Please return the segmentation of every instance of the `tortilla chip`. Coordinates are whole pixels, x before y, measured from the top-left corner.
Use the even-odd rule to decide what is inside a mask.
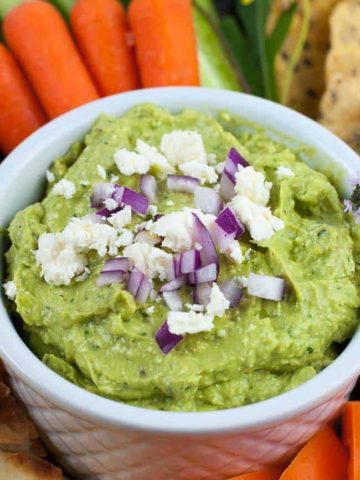
[[[59,480],[63,479],[61,471],[47,462],[31,455],[20,453],[15,454],[3,453],[0,452],[0,480]]]
[[[329,47],[329,29],[328,20],[331,13],[332,9],[340,0],[311,0],[311,21],[308,35],[303,52],[296,68],[291,86],[287,103],[289,106],[313,118],[317,117],[319,109],[319,103],[323,92],[325,88],[325,77],[324,68],[327,54]],[[281,50],[276,59],[276,73],[278,86],[280,93],[282,88],[284,79],[287,71],[290,58],[298,40],[303,18],[302,0],[296,0],[299,5],[291,26],[287,37]],[[291,0],[272,0],[272,11],[270,17],[270,29],[278,17],[280,13],[292,3]]]
[[[347,142],[355,149],[360,151],[360,30],[359,26],[360,20],[360,0],[344,0],[335,9],[330,19],[331,37],[331,49],[326,60],[326,90],[321,102],[320,115],[321,123]]]

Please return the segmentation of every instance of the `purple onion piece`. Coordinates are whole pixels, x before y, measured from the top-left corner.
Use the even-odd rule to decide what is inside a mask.
[[[107,218],[111,217],[111,215],[117,211],[119,210],[117,210],[111,211],[104,207],[105,208],[99,209],[101,210],[96,211],[96,215],[101,218]]]
[[[135,298],[139,289],[144,276],[144,274],[140,272],[135,268],[131,271],[128,282],[127,287],[127,289]]]
[[[167,189],[174,192],[190,193],[192,194],[200,183],[199,179],[189,176],[171,175],[167,175]]]
[[[169,330],[167,321],[165,321],[156,333],[155,338],[162,352],[166,355],[183,339],[183,336],[179,335],[172,334]]]
[[[226,298],[230,303],[231,308],[232,307],[236,307],[238,306],[243,295],[243,291],[242,287],[240,287],[237,281],[233,279],[228,279],[220,283],[219,287],[222,292]]]
[[[228,153],[228,155],[225,161],[224,170],[229,176],[233,181],[234,185],[235,183],[235,175],[239,168],[239,166],[241,167],[245,167],[249,166],[248,162],[244,159],[240,153],[235,148],[231,148]]]
[[[146,302],[152,288],[150,280],[144,275],[144,276],[141,283],[137,293],[135,297],[138,303],[142,304]]]
[[[231,208],[226,207],[217,218],[214,223],[212,227],[212,236],[215,242],[219,249],[223,252],[228,248],[235,239],[240,237],[245,231],[245,227],[239,222]]]
[[[115,257],[117,258],[112,258],[107,260],[104,265],[102,272],[117,271],[128,271],[130,268],[130,259],[127,257]]]
[[[93,190],[90,201],[92,209],[93,208],[100,208],[103,206],[103,202],[107,199],[112,198],[112,197],[115,187],[113,184],[109,183],[98,183],[93,186]]]
[[[214,264],[218,265],[218,257],[214,243],[212,238],[209,232],[197,215],[193,213],[194,225],[195,241],[201,245],[202,249],[200,250],[200,254],[202,265],[204,266],[215,263]]]
[[[195,304],[207,306],[210,301],[210,296],[212,288],[212,283],[203,283],[201,284],[195,285],[193,289],[193,301]]]
[[[147,197],[149,201],[153,203],[157,202],[157,194],[158,188],[157,183],[155,177],[149,174],[144,174],[146,175],[141,175],[140,184],[140,188],[143,194]]]
[[[128,275],[127,272],[122,271],[118,270],[113,270],[115,271],[104,271],[100,273],[96,280],[96,286],[105,286],[114,284],[118,284],[125,283],[127,280]]]
[[[181,276],[174,279],[169,282],[164,284],[160,289],[161,294],[162,293],[168,291],[172,291],[177,290],[184,286],[186,283],[186,278],[185,276]]]
[[[213,282],[217,280],[218,272],[218,263],[212,263],[196,271],[188,274],[188,280],[189,284],[194,285],[205,283]]]
[[[113,186],[115,187],[112,197],[118,204],[120,208],[122,206],[122,202],[125,189],[124,187],[117,185]]]
[[[235,192],[234,185],[235,185],[234,181],[230,178],[229,174],[225,171],[224,171],[221,176],[220,183],[220,194],[222,198],[226,201],[229,201],[234,196]]]
[[[201,267],[201,258],[200,251],[196,249],[193,249],[179,254],[179,274],[187,274],[193,272]]]
[[[173,311],[182,311],[183,307],[182,301],[180,295],[178,291],[164,291],[162,294],[164,300],[169,309]]]
[[[128,205],[137,213],[141,215],[146,215],[148,209],[149,203],[148,199],[143,195],[131,189],[124,187],[122,199],[122,203]]]
[[[223,203],[220,195],[212,188],[198,186],[194,192],[194,203],[195,207],[205,213],[209,214],[218,215],[222,207]]]
[[[251,272],[248,278],[247,290],[248,294],[257,297],[269,300],[278,301],[282,301],[284,297],[285,289],[285,283],[284,279],[278,277],[263,275],[258,275]]]

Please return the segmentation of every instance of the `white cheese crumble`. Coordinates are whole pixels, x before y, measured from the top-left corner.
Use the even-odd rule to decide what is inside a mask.
[[[146,174],[149,170],[150,166],[150,162],[148,158],[138,153],[129,151],[125,147],[115,152],[114,156],[114,160],[120,172],[125,175],[128,176],[135,174]]]
[[[152,204],[153,205],[149,205],[148,210],[148,214],[152,216],[155,216],[158,212],[158,207],[156,205]]]
[[[192,213],[188,211],[179,212],[169,213],[159,218],[152,226],[150,230],[153,234],[164,238],[162,245],[175,252],[183,252],[191,249],[194,242],[193,227],[194,225]]]
[[[204,312],[205,308],[204,305],[194,304],[187,303],[186,305],[185,303],[186,308],[191,311],[198,312]]]
[[[256,241],[260,241],[269,239],[273,236],[275,232],[284,228],[284,222],[280,219],[272,215],[270,208],[258,205],[253,202],[246,197],[237,194],[231,201],[231,205],[241,222],[245,224],[249,231],[252,238]]]
[[[13,281],[9,281],[5,283],[4,282],[3,286],[6,295],[10,300],[14,301],[16,297],[17,292],[17,288],[15,282]]]
[[[154,223],[154,221],[150,219],[150,220],[145,221],[140,223],[135,226],[134,231],[137,233],[143,230],[145,230],[150,231]]]
[[[154,313],[155,309],[155,307],[153,306],[149,306],[151,307],[147,307],[145,310],[145,313],[148,315],[152,315]]]
[[[49,170],[46,171],[46,176],[47,180],[49,183],[53,183],[55,180],[55,175]]]
[[[218,179],[218,175],[214,167],[208,165],[201,162],[195,161],[187,162],[180,164],[179,168],[184,175],[188,175],[199,179],[202,184],[208,183],[212,184],[216,183]]]
[[[171,207],[175,205],[175,202],[171,200],[167,200],[169,201],[166,201],[166,206]]]
[[[132,231],[128,229],[122,228],[123,229],[119,229],[119,233],[117,242],[117,246],[127,247],[128,246],[132,244],[134,240],[134,235]]]
[[[163,135],[161,142],[160,149],[174,167],[188,162],[197,162],[207,164],[207,158],[202,137],[198,132],[186,130],[176,130]]]
[[[228,256],[231,260],[237,264],[243,263],[244,257],[241,250],[239,242],[235,239],[230,245],[223,253]]]
[[[218,174],[221,174],[223,171],[225,166],[225,162],[220,162],[215,165],[215,169]]]
[[[118,182],[119,178],[119,176],[117,175],[112,174],[111,177],[110,182],[114,184]]]
[[[135,242],[124,249],[123,255],[131,259],[135,267],[149,278],[160,278],[160,280],[166,280],[170,265],[173,261],[172,255],[160,249],[150,245],[147,243]]]
[[[109,198],[104,201],[104,206],[110,211],[116,210],[118,207],[118,202],[115,202],[117,201],[111,198]]]
[[[140,139],[138,139],[136,143],[136,149],[138,153],[148,159],[150,163],[150,165],[158,168],[162,174],[162,176],[166,176],[167,174],[171,174],[175,173],[175,169],[169,162],[165,156],[160,153],[156,147],[152,146]]]
[[[54,185],[53,190],[52,188],[52,193],[57,196],[62,196],[67,199],[68,199],[72,198],[76,191],[76,188],[73,182],[69,181],[65,179],[62,179]]]
[[[128,205],[121,210],[120,211],[113,214],[111,216],[108,220],[113,226],[115,228],[122,228],[130,224],[132,220],[132,211],[131,207]]]
[[[266,182],[264,175],[260,172],[256,171],[253,167],[249,166],[244,168],[240,168],[238,172],[235,175],[236,180],[235,191],[238,195],[244,196],[253,202],[259,205],[264,206],[268,203],[270,196],[270,191],[272,186],[272,182]]]
[[[213,317],[202,313],[198,313],[193,311],[185,312],[170,311],[167,317],[167,321],[170,332],[177,335],[194,334],[202,332],[209,331],[213,329]]]
[[[209,165],[211,165],[216,166],[217,162],[217,155],[213,153],[209,153],[207,156],[207,161]]]
[[[225,313],[230,307],[230,302],[226,298],[216,283],[214,283],[210,294],[210,301],[206,308],[206,313],[211,316],[216,317],[222,317]]]
[[[89,181],[85,180],[82,180],[80,183],[81,186],[88,186],[89,185]]]
[[[276,170],[276,176],[278,180],[280,180],[286,177],[294,177],[294,173],[290,168],[283,166],[279,166]]]
[[[97,166],[97,170],[98,174],[102,179],[106,180],[107,176],[106,170],[105,169],[102,165],[98,164]]]
[[[72,243],[67,242],[62,233],[46,233],[39,236],[38,246],[38,250],[34,252],[37,263],[40,267],[41,275],[47,283],[57,286],[64,285],[69,285],[72,279],[76,276],[82,274],[85,270],[87,264],[87,260],[85,256],[77,251]]]

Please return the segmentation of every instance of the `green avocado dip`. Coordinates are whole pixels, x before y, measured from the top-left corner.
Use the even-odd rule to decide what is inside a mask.
[[[48,367],[75,384],[97,394],[137,406],[161,410],[198,411],[225,409],[260,401],[280,394],[309,380],[335,359],[343,343],[352,336],[358,325],[359,292],[357,266],[360,243],[359,230],[351,215],[346,212],[336,190],[327,177],[304,164],[296,152],[271,139],[260,129],[253,132],[241,128],[241,121],[222,113],[216,117],[190,110],[172,114],[153,105],[139,105],[119,118],[102,115],[82,142],[74,144],[63,157],[55,160],[47,174],[48,190],[43,200],[18,213],[9,227],[11,246],[6,255],[8,270],[8,296],[12,296],[14,313],[22,319],[24,339],[31,349]],[[225,200],[239,213],[246,203],[249,208],[241,219],[247,230],[233,244],[233,256],[219,252],[218,284],[234,278],[243,296],[236,307],[229,307],[223,296],[213,298],[211,316],[208,307],[194,305],[189,282],[177,291],[184,311],[193,313],[191,328],[178,321],[178,312],[173,313],[177,330],[187,332],[168,354],[163,353],[155,337],[170,312],[159,291],[166,281],[164,271],[151,279],[152,291],[142,304],[123,281],[98,285],[104,266],[111,256],[125,256],[138,233],[145,231],[157,241],[155,226],[161,215],[194,209],[194,195],[169,188],[165,177],[173,168],[175,175],[201,176],[202,186],[218,190],[223,163],[232,148],[237,150],[253,168],[249,171],[256,182],[234,200]],[[139,215],[134,211],[116,250],[96,245],[77,253],[60,235],[75,217],[82,218],[97,211],[89,203],[96,183],[112,183],[140,192],[140,174],[132,170],[132,162],[156,179],[158,192],[146,215]],[[252,274],[285,282],[284,295],[273,301],[249,292]],[[177,222],[162,245],[164,259],[188,247],[171,248]],[[201,138],[207,155],[202,160],[208,167],[199,167],[197,160],[180,171],[182,157],[201,156]],[[259,224],[252,214],[273,223],[271,236],[256,231]],[[163,166],[158,156],[161,149],[172,159],[172,165]],[[195,142],[188,149],[179,131],[194,132],[188,137]],[[199,317],[207,326],[191,332]],[[172,132],[167,147],[161,148],[163,136]],[[138,148],[138,139],[157,149]],[[135,250],[134,263],[141,262]],[[203,245],[195,247],[200,253]],[[145,252],[143,262],[149,261]]]

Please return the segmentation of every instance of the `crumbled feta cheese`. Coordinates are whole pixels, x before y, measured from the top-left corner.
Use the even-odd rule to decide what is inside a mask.
[[[234,277],[235,279],[241,287],[246,288],[248,283],[248,278],[245,276],[237,276],[239,277]]]
[[[123,148],[114,153],[114,160],[120,172],[125,175],[129,176],[135,174],[146,174],[149,170],[150,166],[150,162],[148,158],[135,152],[132,152],[124,148]]]
[[[151,289],[150,294],[150,300],[152,301],[156,301],[157,303],[161,302],[162,298],[161,297],[155,289]]]
[[[87,260],[85,256],[77,251],[72,243],[68,242],[62,233],[46,233],[39,236],[38,249],[34,252],[37,263],[41,270],[41,274],[47,283],[57,286],[62,285],[69,285],[72,279],[76,276],[82,274],[85,270],[87,264]]]
[[[209,153],[207,156],[207,162],[210,166],[211,165],[215,166],[217,163],[217,155],[213,153]]]
[[[107,174],[105,168],[101,165],[98,164],[97,166],[97,170],[98,174],[102,179],[106,180],[107,176]]]
[[[144,230],[143,230],[137,234],[136,237],[136,242],[142,243],[146,243],[150,245],[156,245],[161,242],[161,238],[154,235],[148,231]]]
[[[184,211],[189,212],[196,214],[196,215],[209,231],[210,231],[213,224],[217,217],[215,215],[203,213],[201,210],[193,208],[185,207],[184,206]]]
[[[172,174],[175,173],[175,169],[169,162],[165,156],[160,153],[156,147],[152,146],[145,142],[140,139],[138,139],[136,143],[136,148],[137,152],[149,160],[151,166],[157,167],[161,172],[164,177],[168,174]]]
[[[152,315],[154,313],[155,309],[155,307],[153,306],[149,306],[151,307],[147,307],[145,310],[145,313],[148,315]]]
[[[73,182],[69,181],[65,179],[62,179],[54,185],[53,190],[52,188],[52,193],[57,196],[62,196],[67,199],[68,199],[72,198],[76,191],[76,188]]]
[[[244,258],[238,241],[234,240],[224,252],[229,258],[237,264],[238,264],[242,263]]]
[[[128,229],[122,228],[123,229],[119,229],[119,234],[117,242],[117,246],[127,247],[128,246],[132,244],[134,240],[134,235],[132,231]]]
[[[250,232],[251,237],[256,241],[260,241],[269,239],[273,236],[275,232],[284,228],[284,222],[280,219],[272,215],[270,208],[264,207],[256,204],[246,197],[237,194],[231,201],[231,205],[242,223],[244,223]]]
[[[217,284],[214,282],[210,295],[210,301],[206,307],[206,311],[207,315],[214,317],[220,316],[221,317],[225,314],[226,310],[230,308],[230,302],[224,295]]]
[[[205,307],[203,306],[205,305],[192,304],[189,303],[185,304],[186,308],[191,311],[198,312],[204,312]]]
[[[113,214],[111,216],[108,220],[113,226],[115,228],[122,228],[130,224],[132,220],[132,212],[131,207],[128,205],[121,210],[120,211]]]
[[[46,171],[46,176],[47,180],[49,183],[53,183],[55,180],[55,175],[49,170]]]
[[[86,280],[89,277],[90,271],[86,266],[84,272],[80,275],[76,277],[75,276],[75,281],[78,282],[82,282]]]
[[[111,198],[109,198],[104,201],[104,206],[110,211],[116,210],[118,207],[119,206],[117,201]]]
[[[164,237],[162,245],[170,249],[175,252],[183,252],[191,249],[194,242],[193,228],[194,226],[193,217],[190,211],[184,211],[180,212],[177,212],[166,214],[159,218],[152,226],[150,231],[157,236]]]
[[[85,180],[84,180],[80,182],[80,185],[83,186],[88,186],[89,185],[89,181]]]
[[[192,162],[187,162],[180,164],[179,168],[184,175],[188,175],[199,179],[202,184],[208,183],[213,184],[217,182],[218,178],[215,168],[206,164],[196,161],[190,161]]]
[[[155,216],[158,212],[158,207],[155,205],[149,205],[148,210],[148,214],[152,216]]]
[[[172,255],[160,249],[146,243],[136,242],[125,248],[123,254],[132,260],[135,267],[149,278],[160,278],[160,280],[166,280],[170,265],[173,261]]]
[[[161,141],[160,149],[170,162],[171,164],[175,166],[192,161],[207,164],[207,158],[206,153],[201,135],[197,131],[181,130],[175,130],[170,133],[164,134]]]
[[[149,221],[142,222],[136,225],[134,229],[134,230],[136,233],[141,231],[144,230],[150,231],[154,223],[154,221],[152,220],[147,220]]]
[[[167,200],[169,201],[166,201],[166,206],[171,207],[175,205],[175,202],[171,200]]]
[[[248,248],[245,253],[244,257],[246,261],[249,261],[251,256],[251,252],[252,252],[251,248]]]
[[[271,182],[266,182],[264,176],[261,172],[255,171],[254,167],[248,166],[250,167],[240,168],[239,170],[235,175],[236,179],[235,192],[240,195],[246,197],[253,202],[259,205],[264,206],[268,203],[270,196],[270,191],[272,186]]]
[[[110,182],[113,184],[117,183],[118,179],[119,181],[119,176],[117,175],[112,174],[111,177]]]
[[[225,166],[225,162],[220,162],[215,165],[215,169],[218,174],[221,174],[223,171]]]
[[[9,281],[5,283],[4,282],[3,286],[6,295],[10,300],[14,301],[16,297],[17,292],[17,288],[15,282],[13,281]]]
[[[202,313],[198,313],[193,311],[185,312],[170,311],[167,317],[167,321],[170,332],[177,335],[192,334],[209,331],[213,329],[213,317]]]
[[[293,172],[290,168],[283,166],[279,166],[276,170],[276,175],[278,180],[280,180],[286,177],[294,177],[294,173]]]

